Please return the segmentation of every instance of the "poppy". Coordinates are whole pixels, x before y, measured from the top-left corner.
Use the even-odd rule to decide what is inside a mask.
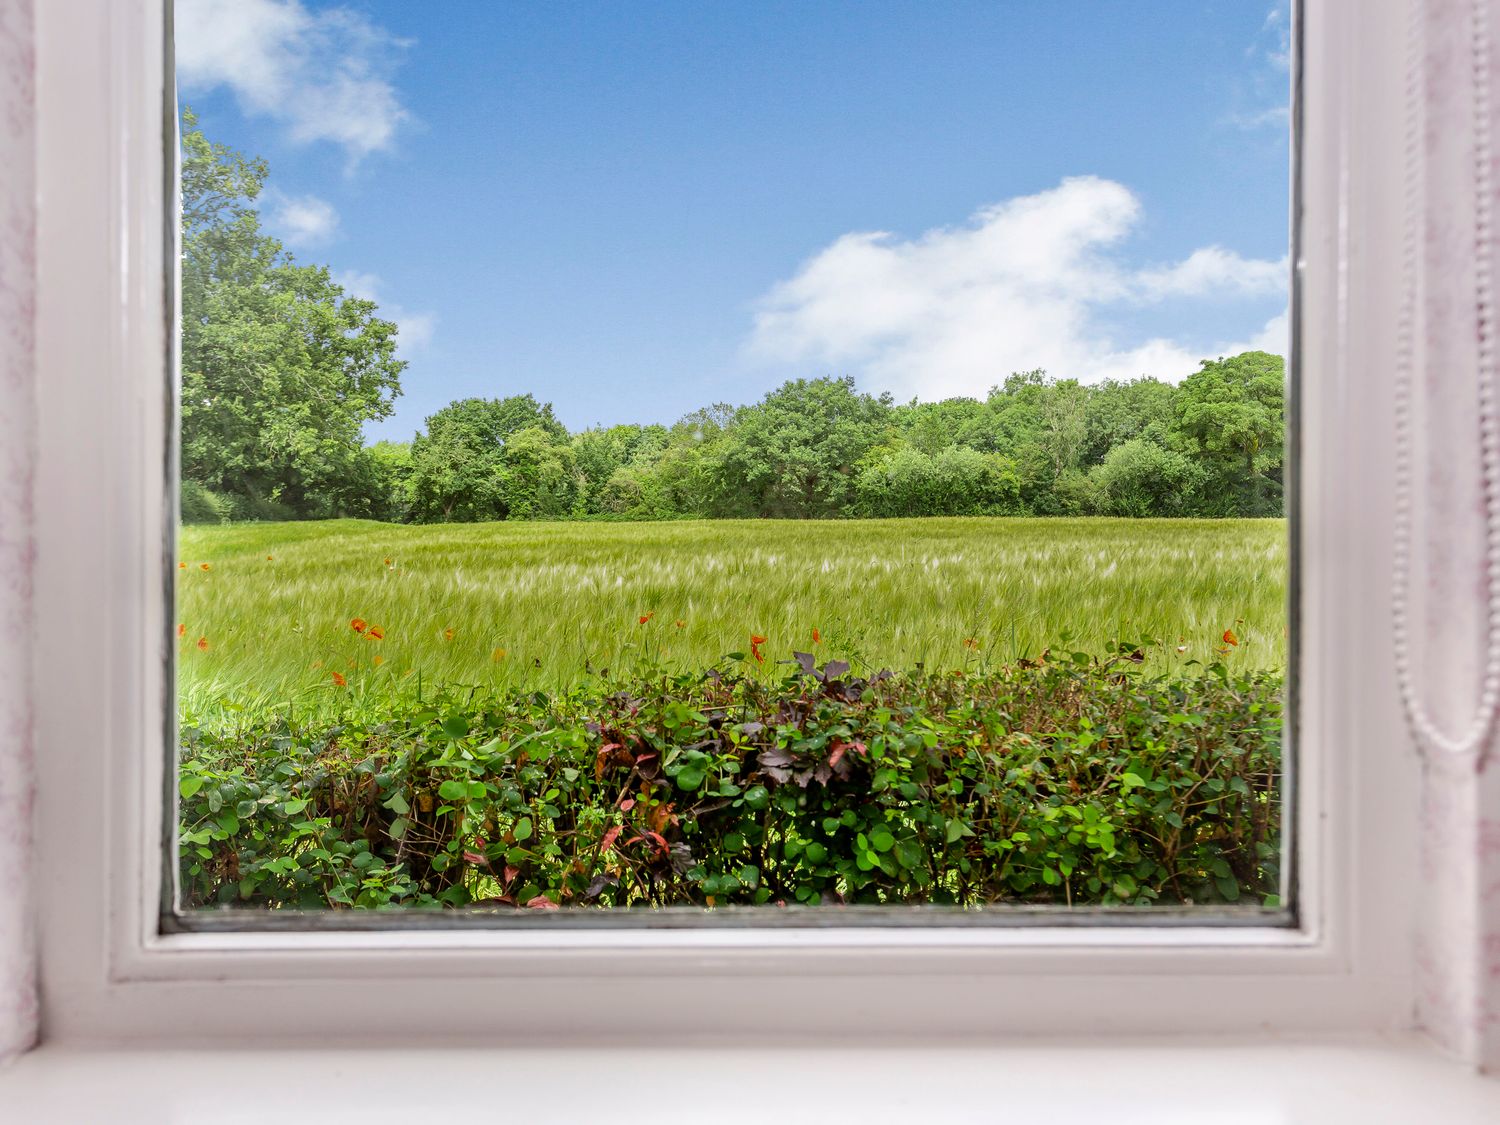
[[[681,619],[677,619],[674,623],[676,627],[680,629],[685,627],[685,621]]]
[[[340,673],[336,671],[332,671],[330,674],[334,684],[339,687],[344,687],[347,683],[346,678]]]
[[[179,569],[186,569],[188,565],[184,560],[179,563]]]
[[[274,561],[274,557],[271,555],[267,555],[266,557],[266,561]]]
[[[206,652],[209,648],[209,643],[206,636],[201,636],[196,643],[199,650]]]
[[[750,641],[753,647],[764,644],[768,641],[766,636],[751,633]]]
[[[1222,639],[1228,646],[1237,646],[1239,642],[1234,632],[1227,628],[1222,635]]]
[[[383,655],[377,654],[373,658],[373,663],[375,666],[379,666],[384,663]]]
[[[455,634],[455,630],[450,627],[444,630],[444,639],[447,641],[453,641]]]
[[[179,624],[177,628],[177,634],[180,639],[186,637],[186,628],[185,624]]]
[[[384,563],[388,568],[393,566],[393,559],[389,557],[384,558]]]
[[[812,630],[812,639],[814,644],[821,644],[821,635],[818,628],[814,627]]]
[[[504,662],[507,654],[507,650],[503,648],[497,647],[492,652],[492,661],[496,663]]]
[[[366,634],[368,638],[378,640],[383,639],[385,635],[383,629],[377,625],[370,625]]]
[[[764,663],[764,659],[760,646],[767,642],[767,637],[752,633],[750,638],[751,646],[751,654],[757,663]]]
[[[644,625],[654,617],[654,611],[653,611],[639,617],[638,624]]]
[[[357,617],[350,620],[350,626],[356,633],[363,634],[368,627],[367,622],[361,618]]]
[[[200,564],[200,569],[205,572],[211,570],[211,565],[206,562]]]
[[[977,639],[973,637],[969,637],[964,639],[962,643],[964,647],[973,650],[977,650],[979,647],[979,643]]]

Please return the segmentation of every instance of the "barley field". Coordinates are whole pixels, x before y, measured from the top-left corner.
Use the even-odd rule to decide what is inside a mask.
[[[290,705],[307,710],[349,700],[373,700],[436,682],[559,690],[591,669],[626,672],[643,662],[701,668],[733,653],[762,657],[768,676],[797,649],[873,667],[960,667],[1005,661],[1057,647],[1098,652],[1109,640],[1156,641],[1148,660],[1164,669],[1180,662],[1226,660],[1247,668],[1279,668],[1285,655],[1286,528],[1281,520],[956,519],[619,523],[509,523],[409,526],[360,521],[246,524],[183,529],[178,572],[179,686],[185,713]]]

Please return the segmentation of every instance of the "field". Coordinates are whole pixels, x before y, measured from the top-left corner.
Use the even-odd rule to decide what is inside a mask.
[[[358,521],[244,524],[183,530],[178,571],[180,692],[185,712],[203,719],[222,705],[253,710],[290,704],[304,714],[349,700],[373,701],[439,683],[553,690],[575,682],[589,668],[627,672],[644,661],[700,669],[734,652],[750,656],[754,634],[768,675],[796,649],[853,660],[856,669],[986,667],[1061,646],[1099,652],[1109,640],[1156,641],[1147,661],[1163,670],[1191,661],[1227,660],[1243,670],[1281,668],[1285,649],[1286,530],[1281,520],[973,519],[623,523],[510,523],[404,526]]]

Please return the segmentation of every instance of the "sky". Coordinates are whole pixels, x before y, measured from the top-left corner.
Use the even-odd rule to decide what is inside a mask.
[[[367,439],[408,439],[428,415],[455,398],[535,393],[571,427],[671,421],[705,404],[753,402],[788,378],[843,374],[901,401],[984,394],[1012,371],[1035,369],[1087,381],[1148,375],[1177,382],[1206,359],[1254,347],[1285,352],[1288,195],[1288,21],[1285,0],[1066,0],[597,2],[429,5],[396,0],[177,0],[178,91],[208,136],[270,162],[263,220],[300,262],[326,263],[349,292],[374,299],[398,326],[404,391],[390,419],[367,426]]]

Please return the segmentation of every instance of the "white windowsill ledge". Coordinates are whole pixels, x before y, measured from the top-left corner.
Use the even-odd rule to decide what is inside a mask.
[[[1479,1077],[1415,1039],[1361,1042],[1185,1043],[974,1046],[957,1044],[853,1049],[798,1047],[743,1049],[637,1044],[621,1049],[487,1049],[474,1047],[112,1050],[45,1046],[0,1071],[0,1118],[7,1122],[249,1125],[272,1121],[406,1125],[419,1121],[524,1121],[528,1123],[636,1120],[667,1123],[934,1122],[1031,1122],[1127,1125],[1384,1125],[1500,1123],[1500,1079]],[[632,1039],[626,1015],[619,1022],[622,1043]]]

